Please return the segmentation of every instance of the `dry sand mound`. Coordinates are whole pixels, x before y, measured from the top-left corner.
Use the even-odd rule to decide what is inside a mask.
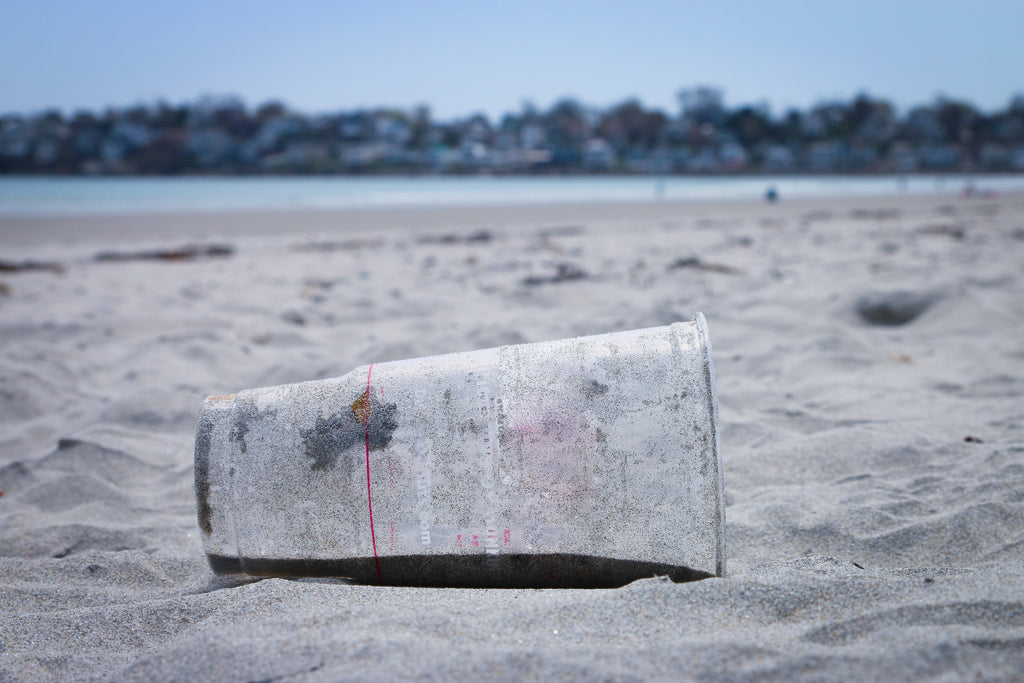
[[[1016,679],[1024,661],[1024,196],[963,200],[900,199],[746,205],[673,204],[453,211],[156,217],[0,220],[4,264],[48,264],[0,273],[0,679],[248,680],[373,678],[823,680]],[[320,580],[229,581],[212,576],[200,548],[192,487],[192,437],[201,397],[248,387],[338,375],[361,363],[655,325],[688,318],[706,312],[715,346],[722,419],[730,576],[678,585],[654,577],[614,590],[458,590],[375,587]]]

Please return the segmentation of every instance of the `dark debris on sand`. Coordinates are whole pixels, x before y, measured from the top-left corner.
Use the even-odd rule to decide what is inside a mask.
[[[365,249],[378,248],[384,246],[385,241],[380,238],[365,239],[359,238],[339,240],[315,241],[297,245],[292,248],[297,251],[316,252],[351,251]]]
[[[963,225],[955,224],[936,223],[927,225],[921,228],[921,232],[926,235],[945,236],[949,237],[957,241],[963,241],[966,235],[966,230]]]
[[[37,261],[27,260],[18,262],[6,261],[0,261],[0,272],[9,273],[15,273],[33,271],[44,271],[62,275],[65,271],[65,267],[61,264],[57,262],[45,261]]]
[[[694,269],[706,272],[712,272],[724,274],[736,275],[743,274],[740,270],[730,266],[718,263],[706,262],[695,256],[691,256],[678,259],[668,265],[667,270],[672,271],[682,269]]]
[[[588,273],[583,269],[573,264],[564,262],[556,264],[556,270],[554,274],[545,276],[537,275],[528,276],[522,280],[522,284],[526,286],[536,286],[548,284],[556,284],[571,281],[583,280],[589,277]]]
[[[494,238],[493,233],[488,230],[479,230],[466,234],[448,233],[436,235],[424,235],[419,237],[416,241],[420,244],[457,245],[464,244],[486,244],[491,242]]]
[[[112,251],[98,252],[93,259],[98,262],[118,262],[142,260],[179,261],[188,261],[206,258],[225,258],[234,254],[234,246],[222,244],[195,244],[174,248],[133,251]]]

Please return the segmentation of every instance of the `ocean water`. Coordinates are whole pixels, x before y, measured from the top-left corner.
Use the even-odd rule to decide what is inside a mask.
[[[0,215],[34,215],[84,213],[113,213],[293,209],[364,208],[378,207],[632,201],[663,200],[762,200],[767,187],[774,186],[782,197],[832,197],[907,194],[957,194],[970,184],[978,190],[998,192],[1024,189],[1024,174],[968,176],[774,176],[708,177],[655,176],[595,177],[243,177],[103,178],[61,177],[0,177]]]

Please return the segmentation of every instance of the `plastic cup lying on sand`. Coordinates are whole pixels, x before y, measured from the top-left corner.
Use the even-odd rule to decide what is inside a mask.
[[[715,379],[707,323],[701,313],[693,321],[666,326],[368,365],[337,378],[249,390],[204,400],[196,434],[195,470],[199,525],[211,568],[218,574],[341,577],[372,584],[495,587],[616,586],[655,575],[681,581],[724,575],[724,512]]]

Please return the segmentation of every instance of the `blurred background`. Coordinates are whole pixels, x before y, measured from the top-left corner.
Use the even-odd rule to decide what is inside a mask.
[[[872,174],[1024,172],[1024,4],[1016,0],[827,3],[784,0],[773,2],[443,2],[226,2],[2,0],[0,9],[0,173],[9,175],[366,174]]]

